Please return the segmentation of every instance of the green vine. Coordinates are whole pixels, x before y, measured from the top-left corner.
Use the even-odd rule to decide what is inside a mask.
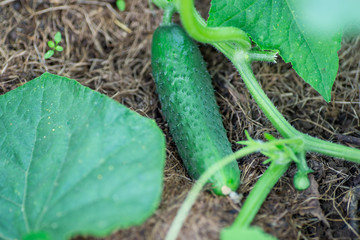
[[[189,192],[185,200],[179,210],[166,236],[166,240],[175,240],[181,228],[197,197],[212,175],[226,165],[235,160],[258,151],[262,151],[262,153],[271,157],[264,163],[271,162],[269,167],[256,184],[248,199],[242,208],[241,215],[238,216],[236,225],[237,227],[241,226],[242,227],[250,224],[271,189],[282,175],[288,168],[293,159],[294,152],[290,151],[284,151],[284,148],[291,149],[287,146],[293,146],[293,148],[297,148],[303,146],[303,141],[297,138],[291,139],[272,139],[268,142],[256,141],[250,138],[250,136],[246,133],[248,140],[240,142],[239,143],[247,146],[236,152],[224,158],[210,167],[196,182]]]
[[[304,139],[304,150],[307,152],[314,152],[351,161],[356,163],[360,163],[360,150],[329,142],[309,136],[300,132],[290,125],[288,121],[283,116],[276,108],[261,88],[256,79],[251,68],[251,62],[255,60],[268,60],[275,61],[275,56],[273,52],[257,51],[251,51],[240,44],[233,42],[232,36],[223,35],[221,41],[217,41],[217,38],[205,33],[210,32],[213,28],[207,27],[205,22],[197,12],[194,6],[193,0],[178,0],[175,5],[180,14],[183,26],[188,31],[189,35],[202,42],[210,43],[228,57],[237,69],[252,96],[266,116],[283,137],[287,138],[298,137]],[[216,30],[223,29],[228,29],[220,27]],[[182,16],[188,16],[187,18]]]
[[[244,204],[237,219],[229,229],[236,228],[247,228],[251,223],[268,194],[279,179],[285,172],[293,161],[297,167],[297,172],[294,178],[294,186],[299,190],[303,190],[309,187],[310,183],[307,175],[313,171],[307,166],[306,159],[306,152],[314,152],[351,161],[351,162],[360,163],[360,150],[329,142],[307,135],[295,129],[276,108],[267,96],[257,81],[251,68],[252,61],[261,61],[276,62],[276,52],[270,51],[261,51],[251,49],[251,43],[246,33],[240,29],[232,27],[209,27],[196,10],[194,6],[194,0],[175,0],[171,2],[180,14],[180,18],[185,29],[191,37],[198,41],[211,44],[225,55],[236,67],[251,95],[272,124],[285,139],[278,140],[269,134],[264,137],[270,142],[265,143],[253,140],[246,132],[247,141],[238,142],[247,146],[225,158],[208,169],[199,179],[189,193],[187,198],[181,207],[169,231],[166,239],[175,239],[187,215],[201,190],[205,185],[210,176],[219,169],[235,159],[239,158],[257,151],[261,151],[269,159],[265,162],[272,162],[268,168],[257,182]]]
[[[194,7],[194,0],[183,0],[179,1],[175,1],[177,8],[180,13],[180,17],[185,29],[188,31],[189,35],[193,37],[195,40],[206,43],[211,43],[227,41],[234,42],[238,44],[242,48],[247,50],[251,48],[251,43],[248,36],[245,32],[240,29],[233,27],[208,27],[198,20],[198,14]]]

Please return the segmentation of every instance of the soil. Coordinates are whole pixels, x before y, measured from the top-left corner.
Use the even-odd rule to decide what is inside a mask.
[[[167,137],[167,157],[164,188],[161,204],[155,214],[142,225],[115,232],[105,239],[163,239],[179,207],[194,182],[187,175],[163,117],[151,73],[151,36],[161,21],[161,11],[144,0],[128,0],[125,12],[116,11],[115,1],[61,0],[5,0],[0,3],[0,95],[5,93],[39,76],[46,71],[71,78],[112,98],[144,116],[155,119]],[[359,239],[359,210],[358,206],[360,175],[359,165],[316,154],[308,154],[307,159],[314,172],[310,177],[312,185],[308,190],[301,192],[295,190],[291,181],[296,171],[293,165],[273,189],[252,223],[280,239]],[[360,38],[345,39],[340,54],[340,67],[333,89],[331,102],[327,103],[284,62],[280,58],[277,64],[258,63],[252,65],[257,78],[265,91],[277,108],[294,127],[307,134],[360,149]],[[208,64],[208,70],[212,76],[217,98],[225,127],[235,150],[241,148],[235,142],[244,139],[244,130],[247,129],[253,138],[262,139],[265,132],[279,136],[249,94],[236,70],[224,56],[209,45],[201,45],[201,50]],[[238,192],[244,197],[239,206],[226,197],[218,197],[207,191],[202,192],[186,221],[178,239],[217,239],[222,228],[231,225],[253,185],[266,168],[262,163],[265,158],[260,154],[254,154],[238,161],[242,172],[242,184]],[[62,33],[64,51],[55,53],[50,59],[44,60],[43,56],[48,49],[47,43],[58,30]],[[205,13],[209,7],[209,1],[199,1],[198,9]]]

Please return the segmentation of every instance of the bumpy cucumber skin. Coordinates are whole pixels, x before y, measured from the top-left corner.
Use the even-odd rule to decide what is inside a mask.
[[[231,145],[227,138],[226,134],[215,98],[214,91],[211,82],[211,77],[207,71],[205,63],[197,46],[193,41],[179,25],[174,24],[162,25],[154,32],[152,46],[152,68],[157,90],[164,115],[170,128],[170,132],[175,142],[181,157],[187,170],[191,177],[196,179],[207,169],[217,161],[232,153]],[[240,172],[236,160],[217,172],[210,180],[215,193],[222,196],[222,187],[226,186],[234,191],[238,188],[240,181]]]

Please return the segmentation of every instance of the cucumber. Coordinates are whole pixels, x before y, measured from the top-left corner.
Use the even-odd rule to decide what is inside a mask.
[[[152,69],[157,91],[160,101],[163,113],[168,124],[179,153],[188,172],[192,178],[196,179],[217,161],[232,153],[231,145],[227,138],[226,134],[215,98],[210,76],[206,69],[206,65],[196,44],[179,25],[170,23],[162,25],[154,32],[152,46]],[[233,192],[238,188],[240,181],[240,172],[237,162],[235,161],[221,169],[209,180],[215,193],[221,195],[229,191],[229,187]]]

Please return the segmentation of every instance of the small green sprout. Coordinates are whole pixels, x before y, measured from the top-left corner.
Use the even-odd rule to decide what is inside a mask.
[[[54,37],[54,41],[48,41],[48,45],[51,49],[46,52],[44,56],[45,59],[47,59],[51,57],[55,52],[56,51],[60,52],[63,51],[63,47],[58,45],[61,41],[62,40],[62,36],[60,32],[57,32]]]
[[[125,0],[116,0],[116,5],[119,10],[120,11],[124,11],[126,6]]]

